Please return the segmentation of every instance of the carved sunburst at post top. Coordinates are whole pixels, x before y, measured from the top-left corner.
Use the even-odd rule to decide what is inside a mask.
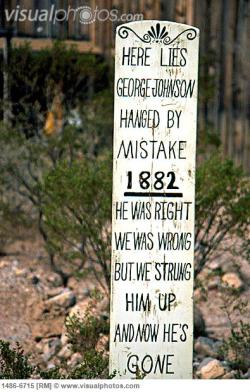
[[[175,38],[171,39],[168,32],[165,26],[162,29],[160,23],[157,23],[155,27],[153,26],[141,37],[131,28],[127,26],[121,26],[118,31],[118,35],[123,39],[127,38],[129,34],[129,32],[131,32],[141,40],[142,42],[147,43],[163,43],[164,45],[168,45],[172,43],[180,37],[181,35],[186,34],[186,38],[189,40],[194,40],[197,36],[197,31],[193,28],[189,28],[185,30],[178,34]]]
[[[153,40],[153,42],[159,43],[157,42],[162,42],[164,38],[168,36],[168,32],[166,31],[166,27],[164,26],[161,31],[160,23],[157,23],[155,29],[152,25],[150,30],[148,30],[148,33]]]

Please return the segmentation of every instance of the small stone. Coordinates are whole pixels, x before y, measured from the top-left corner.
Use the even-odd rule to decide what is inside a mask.
[[[40,354],[44,353],[43,352],[44,346],[44,342],[42,340],[38,340],[40,341],[36,344],[36,352]]]
[[[82,360],[82,355],[79,353],[74,353],[70,359],[70,360],[67,361],[67,365],[71,367],[74,367],[81,363],[83,359]]]
[[[220,268],[220,263],[216,260],[214,260],[210,262],[209,265],[209,269],[214,271],[215,270],[216,270]]]
[[[58,302],[50,302],[50,300],[43,300],[38,301],[34,301],[29,307],[29,314],[32,314],[32,320],[34,320],[31,326],[31,330],[32,336],[35,341],[43,340],[46,338],[51,338],[57,336],[61,336],[62,331],[65,320],[65,315],[67,311],[63,306],[58,305],[59,301]],[[53,297],[51,300],[55,299]]]
[[[234,379],[235,377],[235,372],[234,371],[230,371],[226,373],[222,378],[223,379]]]
[[[53,363],[48,363],[47,368],[47,370],[50,370],[55,369],[56,365]]]
[[[105,320],[107,313],[106,311],[108,306],[108,299],[104,298],[100,301],[95,302],[89,298],[86,298],[76,304],[70,311],[69,315],[71,316],[76,315],[82,317],[80,318],[84,318],[86,314],[86,312],[90,313],[94,316],[97,317],[101,317]]]
[[[97,352],[103,352],[107,351],[108,347],[109,339],[108,335],[101,335],[98,340],[96,344],[96,347],[95,348]]]
[[[209,279],[208,284],[208,289],[213,290],[213,289],[217,289],[220,284],[220,277],[218,276],[214,276],[214,277]]]
[[[56,306],[66,308],[66,309],[75,305],[76,301],[76,298],[74,293],[70,290],[66,289],[64,292],[49,299],[50,300],[45,301],[45,306],[51,307],[52,306]]]
[[[14,268],[18,267],[19,263],[19,261],[17,260],[13,260],[12,263],[12,267]]]
[[[67,344],[66,345],[62,347],[62,349],[58,352],[57,356],[62,359],[69,359],[71,357],[72,353],[71,348],[70,350],[70,346],[71,345]]]
[[[235,265],[227,259],[225,260],[221,263],[221,270],[222,270],[224,274],[233,272],[237,272],[235,270]]]
[[[25,276],[27,273],[28,272],[24,269],[14,268],[15,275],[18,276]]]
[[[51,274],[47,277],[47,281],[52,285],[55,287],[62,286],[63,284],[63,283],[62,279],[60,275],[56,273],[49,273]]]
[[[229,273],[227,273],[223,275],[222,279],[223,283],[224,283],[230,287],[235,289],[239,289],[242,288],[243,284],[243,283],[237,274],[233,272]]]
[[[203,379],[214,379],[221,378],[225,373],[225,369],[219,360],[212,358],[205,358],[201,363],[198,369],[197,375],[198,375]]]
[[[9,262],[5,260],[2,260],[0,263],[0,269],[5,268],[9,266]]]
[[[53,338],[49,339],[46,339],[45,346],[44,344],[43,354],[42,356],[45,362],[49,361],[60,349],[61,347],[61,342],[59,338]]]
[[[194,371],[198,371],[197,370],[199,366],[200,362],[199,362],[195,359],[193,363],[193,367]]]
[[[90,299],[88,298],[78,303],[74,306],[71,309],[69,315],[71,318],[73,315],[80,316],[82,318],[84,318],[85,315],[87,310],[89,309],[90,305]],[[90,312],[93,313],[93,312],[94,311]]]
[[[64,288],[62,287],[55,287],[51,289],[49,289],[46,293],[47,297],[50,298],[60,295],[64,290]]]
[[[222,342],[216,341],[212,339],[205,337],[199,337],[196,341],[194,347],[196,353],[203,356],[208,356],[217,358],[218,356],[218,352],[220,345],[221,347]]]
[[[64,314],[60,316],[58,316],[58,315],[54,318],[53,314],[48,313],[44,313],[44,311],[47,311],[47,308],[42,308],[43,311],[39,312],[38,311],[36,315],[36,308],[32,306],[31,310],[34,314],[34,320],[37,320],[36,321],[32,327],[32,335],[35,341],[39,341],[44,339],[44,337],[48,337],[47,338],[55,336],[61,336],[62,331],[65,320],[65,312],[61,312]]]
[[[61,342],[63,346],[67,345],[69,338],[68,340],[67,332],[65,326],[64,324],[61,336]]]

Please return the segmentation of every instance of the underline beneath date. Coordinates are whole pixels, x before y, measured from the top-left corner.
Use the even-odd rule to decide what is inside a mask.
[[[183,193],[163,192],[124,192],[124,196],[127,197],[175,197],[183,197]]]

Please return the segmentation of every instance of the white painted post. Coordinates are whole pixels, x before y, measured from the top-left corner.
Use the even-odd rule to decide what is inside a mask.
[[[120,25],[117,30],[116,41],[114,138],[112,255],[110,365],[110,373],[115,372],[117,378],[192,378],[193,328],[193,298],[194,218],[197,96],[198,46],[199,30],[191,26],[170,22],[144,21]]]

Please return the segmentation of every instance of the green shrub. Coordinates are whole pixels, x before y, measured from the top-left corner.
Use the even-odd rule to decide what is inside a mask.
[[[68,317],[65,324],[70,345],[73,352],[79,352],[84,355],[89,349],[94,349],[99,338],[101,333],[109,334],[109,326],[107,322],[99,317],[94,316],[88,309],[84,319],[77,315],[73,315]]]
[[[66,332],[71,349],[73,352],[77,352],[83,355],[90,349],[94,350],[101,334],[107,335],[109,332],[109,322],[104,318],[100,315],[97,316],[96,311],[97,306],[103,298],[100,292],[95,291],[91,295],[90,299],[86,308],[83,316],[78,315],[74,314],[67,317],[65,322]]]
[[[105,379],[109,378],[108,365],[109,361],[107,356],[106,358],[102,353],[99,353],[92,349],[93,350],[86,351],[84,355],[82,363],[75,368],[69,375],[68,379]]]
[[[248,370],[250,363],[250,354],[249,350],[250,344],[250,324],[240,321],[239,325],[231,329],[231,334],[226,340],[225,339],[221,348],[221,352],[223,356],[229,363],[232,368],[241,371],[245,372]]]
[[[238,372],[238,377],[242,377],[243,373],[247,371],[250,365],[250,323],[243,321],[242,316],[246,315],[248,305],[247,301],[242,299],[241,295],[241,290],[230,287],[226,285],[221,287],[223,304],[220,309],[226,314],[230,329],[230,336],[223,340],[223,343],[220,349],[220,353],[223,358],[228,361],[231,367]],[[235,320],[239,319],[239,321]]]
[[[32,366],[29,364],[28,359],[24,354],[21,347],[17,342],[14,349],[11,349],[10,344],[11,343],[0,340],[0,379],[25,379],[29,378],[34,370]]]
[[[37,373],[41,379],[63,379],[67,378],[65,374],[64,374],[60,368],[58,366],[51,369],[45,370],[39,370]]]
[[[82,149],[85,144],[81,133],[74,127],[69,126],[65,127],[62,133],[49,138],[39,135],[27,139],[24,134],[15,129],[6,128],[2,123],[0,129],[0,144],[6,145],[0,157],[1,183],[3,203],[0,203],[0,214],[6,219],[4,224],[7,228],[8,223],[16,228],[17,217],[25,217],[29,223],[38,229],[46,245],[49,239],[44,224],[43,208],[44,196],[42,186],[43,179],[47,172],[58,164],[62,160],[69,162],[82,154]],[[64,278],[63,273],[60,267],[54,263],[54,256],[48,247],[49,253],[49,257],[52,268]]]
[[[250,181],[244,174],[241,168],[235,166],[231,160],[222,158],[217,152],[211,158],[206,161],[197,169],[196,182],[196,222],[195,245],[195,273],[198,274],[216,254],[216,252],[220,249],[224,252],[228,251],[232,254],[237,251],[246,256],[249,249],[249,241],[248,236],[250,220]],[[225,245],[227,239],[229,245]]]
[[[108,357],[92,349],[85,351],[83,357],[81,364],[78,365],[71,369],[65,367],[62,369],[58,366],[52,369],[46,370],[39,369],[39,367],[34,367],[29,364],[28,357],[23,354],[23,350],[17,342],[16,346],[13,350],[10,346],[11,343],[0,340],[0,379],[27,379],[31,378],[52,379],[86,379],[109,378],[108,367]]]
[[[43,211],[45,217],[44,222],[49,239],[49,245],[64,264],[65,269],[72,269],[75,264],[75,271],[83,271],[87,269],[91,270],[99,282],[104,288],[109,287],[110,279],[110,249],[111,198],[111,186],[112,172],[110,159],[100,159],[93,160],[83,158],[73,162],[69,165],[66,161],[61,163],[46,176],[42,190],[45,195]]]

